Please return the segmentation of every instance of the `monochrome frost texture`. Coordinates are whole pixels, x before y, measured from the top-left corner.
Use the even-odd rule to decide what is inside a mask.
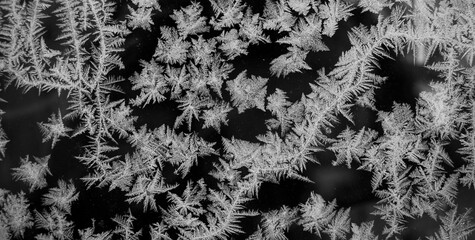
[[[48,193],[43,195],[43,204],[47,206],[53,206],[59,209],[68,213],[71,213],[71,206],[73,202],[77,201],[79,196],[74,185],[72,183],[68,183],[62,180],[58,180],[58,187],[52,188],[49,189]]]
[[[67,99],[66,107],[50,112],[33,124],[41,138],[38,142],[43,154],[24,148],[19,157],[14,148],[21,141],[12,130],[12,108],[0,112],[5,130],[0,129],[0,159],[18,185],[10,190],[0,189],[0,239],[81,239],[85,240],[192,239],[290,239],[307,234],[313,239],[404,239],[412,236],[410,223],[430,219],[436,226],[417,239],[469,239],[475,229],[471,209],[462,208],[461,195],[475,191],[475,3],[470,0],[411,1],[405,0],[266,0],[262,7],[249,0],[174,1],[156,0],[111,1],[107,0],[0,0],[0,75],[6,88],[1,94],[0,104],[8,106],[11,98],[32,90],[55,99]],[[333,183],[317,182],[311,171],[327,167],[366,176],[371,217],[356,217],[358,206],[349,206],[340,195],[332,196],[316,185]],[[400,79],[393,79],[387,62],[406,61],[416,68],[431,73],[430,83],[424,82],[418,87],[409,100],[400,97],[388,104],[381,99],[392,97],[383,90]],[[304,191],[287,198],[267,198],[273,186],[293,186],[286,191]],[[71,180],[53,164],[70,166],[78,162],[84,166]],[[105,215],[84,210],[106,202]],[[85,199],[95,194],[93,205]],[[12,191],[27,187],[28,193]],[[362,122],[360,117],[366,114],[368,119]]]
[[[50,158],[50,155],[40,158],[34,157],[34,162],[30,161],[29,156],[25,158],[21,159],[21,166],[17,168],[13,168],[13,175],[15,179],[20,180],[26,183],[30,186],[30,191],[46,187],[47,185],[46,179],[46,175],[51,174],[49,169],[48,162]]]
[[[43,142],[45,142],[51,140],[52,142],[52,147],[54,147],[56,143],[59,139],[61,137],[68,137],[67,132],[73,130],[65,126],[62,119],[61,112],[58,112],[58,117],[54,114],[49,118],[47,123],[39,123],[38,125],[43,136]]]
[[[1,215],[0,221],[1,227],[0,236],[6,237],[4,239],[13,238],[20,238],[24,236],[25,231],[33,226],[33,219],[31,214],[28,208],[29,204],[23,192],[16,194],[9,193],[2,190],[0,204],[1,208],[0,217]]]

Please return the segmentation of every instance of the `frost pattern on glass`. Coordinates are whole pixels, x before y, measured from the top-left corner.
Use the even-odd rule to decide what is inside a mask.
[[[18,187],[10,190],[0,189],[0,239],[202,239],[289,239],[296,230],[320,239],[404,239],[410,221],[431,218],[439,229],[420,237],[428,239],[469,239],[475,229],[470,210],[459,206],[459,189],[473,193],[475,186],[475,74],[473,63],[475,56],[475,3],[470,0],[437,1],[377,0],[346,1],[342,0],[266,0],[263,6],[244,0],[183,1],[179,3],[163,0],[138,0],[117,4],[108,0],[0,0],[0,70],[4,86],[26,92],[35,90],[44,95],[51,92],[68,99],[67,107],[36,123],[43,139],[37,143],[47,146],[52,154],[16,156],[7,148],[14,141],[21,141],[0,128],[0,161],[13,163],[9,170]],[[296,181],[307,186],[315,183],[306,168],[319,164],[371,174],[371,192],[377,200],[371,211],[373,218],[367,221],[358,220],[351,206],[338,206],[338,198],[327,199],[317,190],[307,192],[297,205],[257,208],[265,185]],[[393,102],[391,109],[381,109],[377,90],[389,81],[382,63],[398,56],[411,58],[412,63],[438,75],[418,94],[413,103]],[[74,223],[75,206],[85,208],[81,196],[95,190],[114,193],[125,207],[105,220]],[[75,179],[65,179],[51,170],[58,160],[54,152],[65,141],[78,143],[81,152],[64,161],[80,161],[88,170]],[[230,127],[239,127],[244,116],[260,116],[266,129],[263,133],[251,132],[253,139],[241,139],[228,132]],[[124,51],[138,43],[140,34],[155,38],[153,48],[147,56],[141,56],[133,70]],[[376,115],[372,126],[361,126],[357,121],[358,108]],[[304,81],[308,90],[285,90],[283,83]],[[166,117],[157,108],[167,109],[174,114],[173,122],[164,124]],[[332,42],[342,37],[349,45],[341,48]],[[269,50],[269,59],[257,53],[260,48]],[[322,59],[328,53],[340,54],[336,59]],[[8,106],[7,97],[3,89],[1,103]],[[309,83],[304,74],[315,76]],[[360,15],[370,19],[363,22]]]

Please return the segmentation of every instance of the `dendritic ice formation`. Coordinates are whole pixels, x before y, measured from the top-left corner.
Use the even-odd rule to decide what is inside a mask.
[[[43,137],[37,144],[47,145],[51,154],[16,156],[9,151],[10,139],[7,129],[0,131],[0,150],[2,163],[9,162],[7,171],[19,186],[0,190],[0,239],[34,239],[38,240],[69,239],[95,240],[178,239],[353,239],[409,239],[409,223],[423,219],[433,222],[434,231],[418,235],[422,239],[468,239],[474,237],[471,209],[460,206],[459,189],[475,195],[475,2],[471,0],[208,0],[204,1],[144,0],[120,1],[100,0],[0,0],[0,70],[3,88],[1,93],[38,91],[42,95],[52,92],[68,99],[67,108],[58,110],[35,125]],[[328,199],[316,190],[303,193],[305,199],[293,205],[265,209],[257,207],[266,184],[293,181],[311,186],[314,182],[306,169],[319,164],[370,174],[371,193],[376,200],[371,208],[372,219],[360,220],[351,207],[338,206],[339,199]],[[424,68],[436,75],[412,103],[394,101],[391,109],[382,109],[377,96],[390,78],[385,72],[383,61],[400,60],[400,56],[408,56],[413,64]],[[52,170],[52,160],[62,141],[80,145],[80,153],[65,161],[80,161],[87,169],[81,178],[64,179]],[[103,195],[114,192],[112,216],[95,215],[87,210],[89,202],[81,196],[93,190]],[[229,129],[245,114],[258,116],[265,129],[249,139],[240,138]],[[123,52],[141,45],[153,45],[150,53],[133,60]],[[363,126],[356,124],[355,117],[362,109],[374,115],[374,121]],[[293,89],[282,87],[293,81],[305,86]],[[164,107],[174,115],[170,123],[165,118]],[[328,54],[337,55],[333,63]],[[335,41],[343,43],[337,49]]]

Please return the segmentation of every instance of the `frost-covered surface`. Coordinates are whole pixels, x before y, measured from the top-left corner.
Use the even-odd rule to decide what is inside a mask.
[[[8,124],[16,120],[9,102],[35,91],[57,102],[68,101],[33,125],[41,136],[36,143],[43,151],[14,150],[13,146],[34,140],[34,131],[19,138],[13,131],[0,131],[1,170],[15,183],[0,189],[0,239],[96,239],[362,239],[469,239],[474,228],[471,210],[460,199],[475,194],[475,73],[473,65],[475,54],[475,3],[470,0],[435,1],[379,0],[346,1],[342,0],[272,0],[260,1],[226,0],[190,1],[152,0],[113,1],[101,0],[0,0],[0,70],[4,89],[1,114],[9,116]],[[369,198],[376,199],[364,212],[368,217],[357,216],[361,211],[341,203],[343,199],[327,197],[315,187],[306,188],[287,205],[277,199],[263,207],[269,185],[296,186],[332,185],[332,181],[318,182],[307,168],[318,169],[320,165],[328,169],[347,169],[350,174],[368,174]],[[380,102],[386,92],[378,90],[392,81],[386,62],[392,59],[409,62],[432,73],[434,77],[409,102],[395,101],[388,109]],[[412,234],[411,222],[428,221],[434,228]],[[244,129],[250,125],[266,126],[262,132]],[[232,132],[233,123],[246,133]],[[370,117],[361,123],[361,111]],[[136,60],[141,45],[147,46]],[[66,174],[73,167],[77,174]],[[96,205],[105,207],[95,213]],[[62,170],[54,164],[67,165]],[[339,56],[332,60],[327,53]]]

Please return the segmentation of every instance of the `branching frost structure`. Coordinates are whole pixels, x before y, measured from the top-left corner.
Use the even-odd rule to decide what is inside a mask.
[[[25,184],[27,193],[0,190],[0,239],[18,239],[25,236],[37,239],[189,239],[230,239],[238,236],[249,239],[288,239],[288,232],[297,226],[315,237],[329,239],[397,239],[403,236],[409,220],[430,217],[441,226],[426,239],[468,239],[475,228],[470,217],[470,210],[458,207],[457,194],[461,187],[473,191],[475,187],[475,74],[473,63],[475,56],[475,4],[469,0],[438,1],[374,0],[349,1],[337,0],[266,0],[261,12],[255,11],[250,1],[228,0],[190,1],[173,10],[162,0],[134,0],[123,6],[104,0],[0,0],[0,70],[6,86],[13,86],[24,91],[53,92],[67,95],[68,107],[37,123],[44,144],[54,149],[64,140],[84,142],[80,154],[74,157],[87,167],[87,174],[78,179],[59,179],[55,187],[51,187],[50,156],[22,156],[11,170],[13,179]],[[331,164],[370,173],[372,193],[378,200],[373,209],[374,221],[356,222],[350,213],[353,209],[339,207],[336,199],[326,199],[316,192],[311,192],[307,200],[295,205],[263,210],[250,208],[265,184],[296,180],[309,184],[314,183],[305,171],[308,166],[326,162],[318,157],[320,152],[334,154]],[[400,55],[413,56],[413,62],[439,75],[416,97],[414,106],[396,101],[390,110],[378,109],[375,90],[387,83],[388,77],[380,73],[383,61]],[[97,188],[120,192],[129,210],[111,217],[113,228],[96,230],[95,220],[90,227],[79,229],[73,221],[74,205],[79,203],[81,191]],[[127,68],[123,52],[130,34],[139,31],[156,33],[157,43],[149,59],[139,59],[140,67],[129,77],[122,77],[119,71]],[[241,139],[223,133],[237,117],[257,113],[265,115],[266,132],[251,139]],[[334,65],[313,70],[315,56],[333,51],[331,41],[342,31],[347,27],[346,40],[350,45],[342,51]],[[282,51],[270,59],[262,72],[256,74],[252,67],[238,67],[258,46],[280,47]],[[309,90],[296,99],[274,83],[299,78],[301,73],[315,74],[315,79],[308,83]],[[156,122],[146,122],[138,113],[167,104],[174,107],[174,123],[157,126]],[[368,126],[357,129],[354,116],[359,107],[376,114],[375,128]],[[0,160],[11,158],[8,151],[9,137],[0,129]],[[28,195],[42,191],[41,210],[29,202]],[[375,21],[365,25],[351,17],[357,14],[365,14]],[[143,227],[140,214],[155,214],[155,221]],[[244,228],[243,221],[257,218],[253,231]],[[206,138],[209,131],[224,134],[217,138]],[[85,185],[87,189],[76,188],[74,181]],[[458,158],[448,145],[457,146]],[[126,16],[117,16],[117,6]],[[385,227],[378,231],[376,222]]]

